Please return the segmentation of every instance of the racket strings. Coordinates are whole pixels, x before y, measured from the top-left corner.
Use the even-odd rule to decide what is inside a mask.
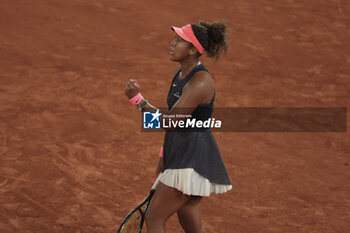
[[[140,210],[136,211],[135,211],[124,224],[122,228],[122,233],[138,233],[139,231],[140,225],[142,218],[142,214],[141,216]]]

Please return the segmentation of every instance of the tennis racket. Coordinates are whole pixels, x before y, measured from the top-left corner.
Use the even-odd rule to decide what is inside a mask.
[[[143,226],[145,215],[152,197],[155,191],[156,190],[152,189],[149,194],[142,203],[132,210],[130,212],[125,218],[122,223],[117,233],[140,233]]]
[[[135,208],[129,212],[129,213],[124,219],[122,223],[117,232],[118,233],[140,233],[142,229],[146,213],[151,200],[154,193],[157,185],[161,176],[162,175],[159,175],[152,187],[152,188],[149,194],[144,200],[144,201]]]

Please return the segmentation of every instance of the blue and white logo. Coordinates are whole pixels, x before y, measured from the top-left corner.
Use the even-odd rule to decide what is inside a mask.
[[[156,112],[149,112],[147,111],[143,112],[143,129],[160,129],[161,127],[161,114],[158,109]]]

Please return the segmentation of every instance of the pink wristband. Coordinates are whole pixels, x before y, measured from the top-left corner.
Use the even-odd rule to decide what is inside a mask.
[[[136,96],[132,97],[129,101],[135,106],[139,105],[144,98],[143,97],[141,94],[142,93],[138,93]]]
[[[163,158],[163,147],[161,147],[159,155],[160,158]]]

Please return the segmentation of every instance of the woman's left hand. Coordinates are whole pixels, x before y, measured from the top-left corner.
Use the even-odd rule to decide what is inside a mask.
[[[129,79],[129,80],[126,84],[125,88],[125,92],[126,96],[130,99],[137,95],[140,91],[140,89],[139,85],[135,79]]]

